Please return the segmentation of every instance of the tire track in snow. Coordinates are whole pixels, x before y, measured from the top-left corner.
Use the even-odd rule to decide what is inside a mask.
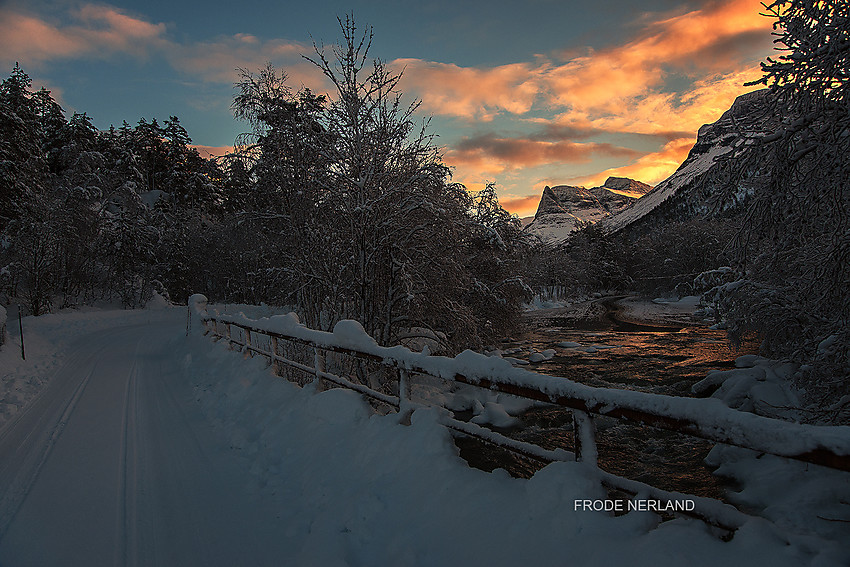
[[[19,466],[17,472],[0,500],[0,540],[2,540],[9,526],[25,501],[37,479],[39,474],[64,430],[96,369],[96,363],[92,363],[91,370],[78,385],[62,410],[58,420],[47,432],[46,439],[43,443],[30,443],[32,437],[38,434],[40,428],[31,428],[18,445],[18,449],[23,451],[26,447],[37,446],[37,450],[27,452]],[[3,430],[4,434],[11,431],[20,424],[26,414],[22,412],[18,417]],[[70,362],[79,363],[91,360],[93,356],[79,356]],[[47,420],[49,416],[42,416],[39,422]]]
[[[290,547],[275,527],[279,510],[251,486],[247,466],[195,403],[191,382],[179,350],[185,345],[173,339],[171,322],[157,322],[155,326],[125,326],[82,336],[41,396],[28,406],[12,428],[0,431],[0,496],[15,474],[25,479],[16,484],[18,499],[8,494],[1,511],[7,511],[0,543],[0,565],[176,565],[187,566],[276,565]],[[29,461],[22,467],[16,449]],[[49,446],[49,455],[38,449]]]
[[[139,351],[143,341],[139,340],[133,358],[132,366],[127,375],[122,416],[122,431],[119,452],[118,506],[116,512],[116,524],[118,535],[114,564],[119,565],[135,565],[138,554],[137,507],[139,462],[137,421],[138,413],[138,401]]]

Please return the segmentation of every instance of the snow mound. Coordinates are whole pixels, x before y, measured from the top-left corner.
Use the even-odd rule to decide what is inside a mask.
[[[693,385],[691,389],[692,393],[698,396],[708,396],[722,400],[727,406],[744,411],[775,418],[797,420],[801,417],[795,409],[800,407],[800,400],[791,386],[791,379],[797,368],[795,364],[779,362],[753,355],[746,355],[736,359],[736,369],[724,371],[716,370],[709,371],[706,378]]]
[[[165,309],[170,307],[170,303],[160,294],[154,290],[152,297],[145,305],[145,309],[154,310],[158,310]]]
[[[520,423],[518,419],[508,414],[504,407],[500,404],[493,402],[486,402],[483,407],[481,412],[470,421],[479,425],[490,424],[499,428],[506,428],[514,426]]]
[[[376,341],[368,335],[360,323],[353,320],[341,320],[334,326],[333,333],[334,337],[340,341],[341,345],[354,349],[367,350],[378,346]]]

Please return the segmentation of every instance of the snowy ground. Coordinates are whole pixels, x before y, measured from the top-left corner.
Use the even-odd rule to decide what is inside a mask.
[[[0,565],[392,565],[396,566],[587,565],[847,565],[850,558],[838,523],[834,539],[808,533],[800,534],[755,518],[726,543],[700,521],[681,519],[661,523],[651,512],[632,512],[617,518],[602,512],[574,511],[575,500],[607,497],[584,464],[551,464],[528,481],[471,469],[457,455],[450,436],[430,410],[416,410],[410,426],[399,425],[397,415],[378,416],[352,391],[334,390],[319,393],[273,377],[261,359],[248,359],[200,336],[185,337],[186,308],[133,312],[98,312],[24,319],[29,360],[15,360],[19,337],[10,328],[10,340],[0,351],[3,407],[0,428]]]

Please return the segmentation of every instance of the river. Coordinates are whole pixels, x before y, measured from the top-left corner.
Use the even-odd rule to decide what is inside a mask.
[[[526,313],[523,334],[498,345],[503,355],[527,361],[532,352],[545,353],[552,358],[523,366],[535,372],[566,378],[592,386],[627,389],[677,396],[690,396],[690,386],[704,378],[709,370],[732,368],[737,356],[757,352],[757,345],[749,341],[736,351],[728,343],[724,331],[712,330],[706,324],[692,320],[689,310],[622,297],[603,298],[570,307],[538,310]],[[728,486],[704,465],[703,460],[713,444],[696,438],[604,417],[595,417],[600,467],[609,472],[648,483],[663,489],[722,499]],[[511,436],[549,448],[573,448],[571,416],[569,411],[558,407],[534,407],[520,416],[520,425],[504,432]],[[457,441],[463,456],[474,466],[488,470],[503,468],[514,476],[528,477],[542,466],[503,450],[464,438]]]

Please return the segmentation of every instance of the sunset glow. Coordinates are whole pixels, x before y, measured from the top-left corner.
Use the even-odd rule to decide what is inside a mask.
[[[701,125],[717,120],[738,95],[753,89],[742,85],[760,76],[759,62],[772,52],[771,19],[761,15],[758,0],[703,1],[678,4],[658,2],[637,8],[621,2],[620,11],[594,13],[590,4],[577,11],[543,3],[526,29],[511,19],[511,7],[494,5],[488,10],[429,10],[413,4],[407,7],[418,16],[394,18],[370,6],[339,6],[339,15],[354,9],[359,22],[375,26],[374,54],[403,75],[400,90],[421,100],[421,116],[433,116],[430,127],[456,180],[474,189],[495,181],[505,208],[523,217],[534,213],[543,186],[563,184],[600,185],[609,175],[626,176],[654,185],[671,174],[685,158]],[[58,9],[51,3],[12,1],[0,6],[0,62],[9,70],[18,61],[34,78],[34,87],[49,87],[68,111],[87,111],[98,127],[178,114],[203,155],[219,155],[247,125],[234,122],[229,108],[239,68],[255,70],[270,62],[286,72],[294,91],[304,86],[325,93],[330,86],[302,55],[336,40],[334,12],[318,18],[318,8],[304,7],[285,18],[260,3],[253,7],[258,14],[230,14],[230,8],[209,8],[202,27],[194,14],[126,1],[107,4],[71,2]]]

